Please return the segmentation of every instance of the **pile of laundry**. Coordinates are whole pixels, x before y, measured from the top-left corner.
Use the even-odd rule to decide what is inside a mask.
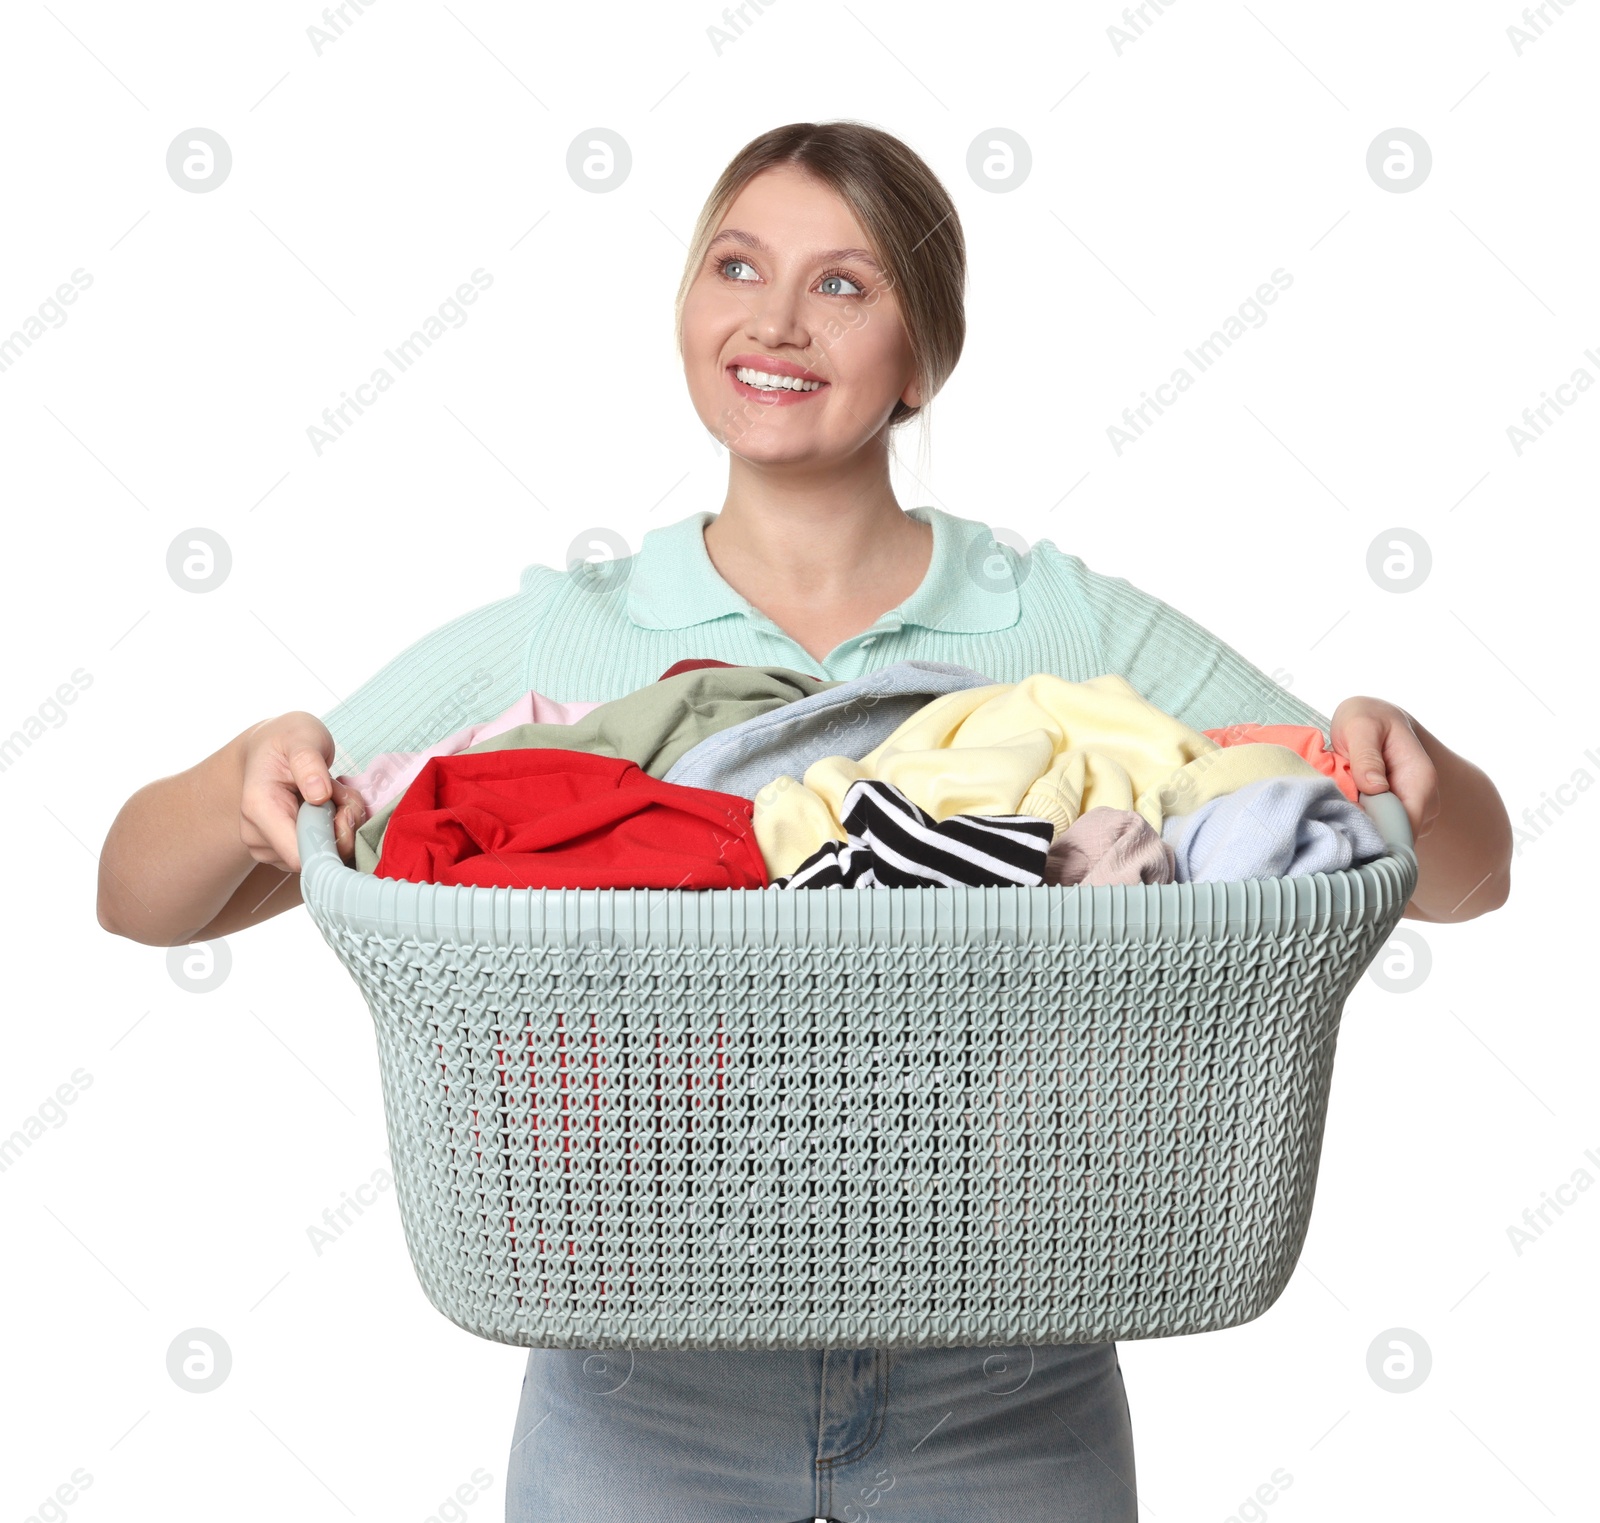
[[[418,753],[385,753],[342,780],[362,796],[369,817],[356,834],[355,868],[382,877],[420,883],[511,887],[681,889],[1116,884],[1222,881],[1337,871],[1386,854],[1386,843],[1361,807],[1347,760],[1327,749],[1318,728],[1248,723],[1199,732],[1160,711],[1117,674],[1074,683],[1045,672],[1005,684],[958,664],[907,660],[851,681],[825,681],[788,668],[679,661],[652,684],[611,702],[559,702],[531,691],[497,718],[459,730]]]

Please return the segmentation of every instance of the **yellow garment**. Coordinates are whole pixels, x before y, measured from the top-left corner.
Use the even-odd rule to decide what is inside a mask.
[[[928,703],[859,761],[843,756],[822,757],[807,768],[802,781],[783,774],[759,792],[754,801],[753,828],[771,878],[791,874],[827,840],[848,840],[841,818],[844,793],[856,778],[873,778],[892,784],[937,821],[959,814],[1023,814],[1051,820],[1058,836],[1089,808],[1101,805],[1136,811],[1159,832],[1164,814],[1181,814],[1260,777],[1322,774],[1288,747],[1266,744],[1223,747],[1152,705],[1121,676],[1110,674],[1076,683],[1042,672],[1014,684],[994,684],[948,693]]]

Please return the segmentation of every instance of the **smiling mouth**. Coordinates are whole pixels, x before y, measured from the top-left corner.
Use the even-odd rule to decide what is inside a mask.
[[[728,373],[737,390],[745,394],[778,400],[799,400],[827,388],[828,382],[770,373],[749,366],[728,366]]]
[[[791,376],[772,374],[748,367],[734,367],[734,376],[740,381],[758,390],[779,390],[812,391],[820,388],[825,382],[806,380]]]

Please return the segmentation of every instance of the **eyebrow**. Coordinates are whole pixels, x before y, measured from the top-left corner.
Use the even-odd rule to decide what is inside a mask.
[[[859,248],[841,248],[819,251],[816,257],[819,262],[834,262],[849,260],[866,263],[881,273],[881,267],[870,251]],[[726,228],[716,234],[708,247],[723,241],[730,241],[766,253],[772,253],[771,247],[756,235],[739,229]]]

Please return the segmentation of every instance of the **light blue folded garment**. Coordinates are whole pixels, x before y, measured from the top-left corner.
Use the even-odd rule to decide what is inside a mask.
[[[681,755],[664,776],[664,781],[751,798],[781,774],[800,779],[812,762],[827,756],[842,755],[859,761],[933,698],[955,691],[992,684],[996,680],[965,666],[926,660],[906,660],[785,704],[708,736]]]
[[[1200,882],[1297,876],[1317,872],[1334,872],[1386,854],[1388,846],[1364,809],[1345,798],[1331,777],[1266,777],[1210,800],[1191,812],[1164,817],[1161,836],[1174,849],[1176,882]]]

